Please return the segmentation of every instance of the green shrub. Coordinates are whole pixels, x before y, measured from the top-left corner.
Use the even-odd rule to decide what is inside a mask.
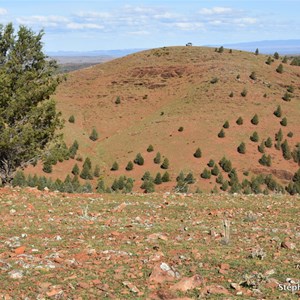
[[[243,142],[237,147],[237,151],[241,154],[245,154],[246,152],[246,146],[244,142]]]
[[[153,180],[146,180],[146,182],[145,180],[141,186],[142,189],[144,189],[144,192],[147,193],[151,193],[155,192],[155,188]]]
[[[72,159],[74,159],[76,155],[77,151],[79,147],[79,145],[77,141],[78,140],[75,140],[69,149],[69,154]]]
[[[287,126],[287,118],[285,117],[281,119],[283,120],[280,121],[280,123],[282,126]]]
[[[78,166],[79,165],[75,164],[72,170],[72,174],[77,175],[79,175],[80,171]]]
[[[92,165],[91,161],[89,157],[87,157],[84,162],[83,164],[83,168],[87,167],[90,171],[92,169]]]
[[[164,169],[168,169],[169,167],[169,161],[166,157],[161,165],[161,168]]]
[[[158,185],[162,183],[162,177],[160,172],[158,172],[155,177],[154,182],[157,186]]]
[[[264,153],[260,159],[259,158],[259,163],[264,166],[271,166],[271,157],[270,155],[266,156]]]
[[[50,162],[46,161],[45,163],[44,161],[43,168],[42,170],[46,173],[52,173],[52,164]]]
[[[288,61],[287,55],[286,57],[285,55],[282,61],[282,63],[285,63],[285,65]]]
[[[175,191],[178,193],[187,193],[188,191],[188,184],[186,182],[182,181],[178,181],[175,187]]]
[[[89,135],[90,140],[95,141],[98,139],[98,134],[95,128],[93,128],[93,129],[90,136]]]
[[[229,129],[229,122],[227,121],[225,121],[224,125],[223,123],[223,128],[227,129],[228,127]]]
[[[274,112],[274,115],[279,118],[280,117],[282,116],[282,110],[280,105],[279,104],[277,108]]]
[[[294,93],[294,87],[290,85],[290,86],[287,87],[287,92],[292,93]]]
[[[239,117],[236,122],[237,125],[242,125],[243,123],[243,118],[241,117]]]
[[[275,140],[281,142],[283,138],[283,134],[281,128],[279,130],[275,135]]]
[[[216,163],[211,171],[211,173],[213,176],[217,176],[220,172],[218,166],[217,167]]]
[[[266,62],[266,64],[271,65],[273,61],[273,59],[269,56]]]
[[[211,171],[206,168],[205,168],[201,174],[201,177],[205,179],[210,179],[211,177]]]
[[[100,166],[98,165],[96,165],[94,171],[93,175],[95,176],[93,177],[98,177],[96,178],[100,177]]]
[[[96,191],[99,193],[104,193],[106,188],[105,189],[105,184],[103,179],[99,180],[96,187]]]
[[[251,123],[254,125],[258,125],[259,121],[258,115],[256,113],[251,120]]]
[[[74,115],[71,115],[68,120],[70,123],[75,123],[75,119]]]
[[[129,161],[125,169],[128,171],[134,170],[133,169],[134,166],[132,161]]]
[[[195,158],[200,158],[202,155],[201,149],[199,148],[198,147],[193,155]]]
[[[220,138],[224,138],[225,137],[225,133],[223,129],[223,127],[219,133],[218,134],[219,139]]]
[[[228,181],[226,180],[222,183],[221,188],[221,190],[226,191],[227,191],[227,190],[229,186]]]
[[[272,141],[272,140],[269,136],[265,142],[265,146],[268,148],[271,148],[273,144]]]
[[[282,74],[283,72],[283,65],[282,64],[278,64],[280,65],[276,68],[276,72]]]
[[[279,59],[279,53],[277,52],[274,53],[274,58],[277,59]]]
[[[182,132],[184,129],[181,125],[178,129],[179,132]]]
[[[169,182],[170,180],[170,176],[168,172],[167,171],[163,174],[162,178],[162,182]]]
[[[212,159],[210,159],[207,165],[210,167],[213,167],[215,165],[215,161]]]
[[[116,103],[117,105],[121,103],[120,95],[119,97],[118,95],[115,101],[115,105]]]
[[[119,166],[117,162],[115,161],[112,166],[111,169],[111,171],[117,171],[119,168]]]
[[[256,80],[257,78],[256,72],[253,71],[250,75],[249,77],[253,80]]]
[[[245,87],[241,93],[241,96],[244,97],[246,97],[248,92],[246,88]]]
[[[290,102],[292,98],[292,95],[290,93],[286,92],[285,92],[284,96],[281,98],[285,101]]]
[[[259,54],[259,50],[258,47],[255,51],[255,55],[258,55]]]
[[[298,163],[299,166],[300,164],[300,143],[298,143],[295,147],[293,151],[292,150],[292,155],[294,162]]]
[[[259,137],[257,132],[256,131],[254,132],[253,133],[250,137],[250,140],[253,142],[258,142],[259,141]]]
[[[287,140],[285,140],[281,145],[282,153],[285,160],[290,160],[292,157],[289,145],[288,144]]]
[[[84,166],[83,164],[83,168],[80,174],[80,177],[83,179],[93,179],[93,177],[91,173],[91,168],[87,165],[89,164],[85,164]]]
[[[258,150],[260,153],[264,153],[265,151],[265,141],[263,140],[259,146],[258,144]]]
[[[215,77],[211,79],[210,82],[212,84],[213,84],[217,83],[219,79],[216,77]]]
[[[232,97],[230,98],[234,97],[234,93],[232,91],[229,95],[229,97]]]
[[[182,170],[176,178],[177,183],[179,181],[184,181],[185,176],[183,172]]]
[[[151,175],[149,171],[146,171],[142,177],[141,179],[144,181],[147,180],[151,180],[149,179],[153,180],[152,179]]]
[[[296,57],[294,58],[293,58],[292,62],[291,60],[291,65],[296,66],[300,66],[300,57]]]
[[[188,184],[192,184],[196,182],[194,181],[196,181],[192,172],[189,172],[185,178],[184,181],[185,182]]]
[[[224,51],[224,47],[222,46],[220,46],[217,51],[219,53],[223,53]]]
[[[223,175],[220,173],[216,179],[216,183],[221,184],[224,182]]]
[[[154,163],[156,164],[160,164],[161,162],[161,156],[160,152],[157,152],[157,153],[154,159]]]
[[[147,152],[153,152],[154,150],[153,146],[150,144],[147,149]]]
[[[288,132],[287,136],[291,138],[293,137],[293,132],[289,131],[291,132]]]
[[[144,159],[141,154],[142,153],[138,153],[136,156],[135,160],[134,158],[134,163],[141,166],[142,165],[144,165]]]
[[[23,171],[20,170],[16,172],[14,177],[12,181],[12,186],[15,187],[17,186],[21,187],[25,187],[27,185],[26,178]]]

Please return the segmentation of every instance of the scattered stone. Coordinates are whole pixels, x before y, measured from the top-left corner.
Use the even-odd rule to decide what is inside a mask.
[[[209,285],[211,286],[206,286],[204,289],[207,294],[218,294],[229,295],[231,294],[227,289],[220,285]]]
[[[296,245],[293,243],[286,241],[284,241],[281,243],[281,247],[286,249],[293,250],[296,248]]]
[[[130,282],[128,281],[124,281],[123,284],[125,286],[132,292],[137,294],[140,293],[140,290],[134,285]]]
[[[203,278],[202,280],[201,276],[196,274],[196,275],[193,276],[189,278],[186,277],[181,279],[180,281],[171,287],[171,290],[177,290],[182,291],[184,292],[188,290],[193,289],[199,286],[203,283]]]
[[[162,264],[157,264],[153,269],[149,278],[150,282],[163,283],[161,282],[169,281],[173,281],[177,278],[180,278],[180,274],[172,267],[169,266],[165,263],[160,263]]]
[[[24,253],[26,249],[26,247],[25,246],[21,246],[21,247],[16,248],[14,252],[15,252],[15,254],[19,255]]]
[[[23,278],[24,275],[22,270],[13,270],[8,273],[10,278],[15,279],[19,279]]]
[[[127,204],[124,202],[122,203],[113,209],[112,208],[112,212],[115,212],[120,213],[121,212],[126,208]]]

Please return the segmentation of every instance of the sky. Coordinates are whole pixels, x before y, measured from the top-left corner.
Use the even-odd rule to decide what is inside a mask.
[[[195,45],[217,45],[266,40],[277,40],[300,39],[300,0],[237,0],[233,1],[195,0],[146,0],[142,1],[128,0],[84,0],[80,1],[62,0],[0,0],[0,24],[14,23],[16,30],[22,24],[37,32],[44,29],[44,49],[49,52],[54,51],[92,51],[97,50],[157,48],[155,47],[184,45],[190,41]]]

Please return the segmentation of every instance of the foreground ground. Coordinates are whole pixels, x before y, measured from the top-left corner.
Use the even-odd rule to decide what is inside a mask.
[[[269,196],[213,195],[140,194],[136,195],[110,194],[94,194],[76,195],[42,192],[32,189],[21,190],[5,188],[0,190],[0,299],[220,299],[299,299],[300,293],[281,290],[296,287],[300,279],[300,198],[280,195]]]

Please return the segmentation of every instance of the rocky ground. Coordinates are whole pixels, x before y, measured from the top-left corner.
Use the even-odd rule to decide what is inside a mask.
[[[300,277],[300,198],[280,195],[266,196],[251,196],[218,194],[214,195],[142,194],[135,195],[113,194],[94,194],[74,195],[57,193],[41,192],[34,189],[18,189],[2,188],[0,192],[0,299],[172,299],[299,299],[300,291],[289,291],[298,288]]]

